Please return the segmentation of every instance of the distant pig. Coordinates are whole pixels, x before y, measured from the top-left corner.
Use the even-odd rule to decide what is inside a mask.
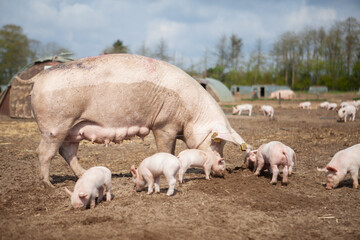
[[[354,121],[355,120],[356,110],[355,106],[351,105],[347,105],[347,106],[340,108],[338,112],[338,115],[341,121],[344,120],[344,122],[347,122],[347,119]]]
[[[332,159],[327,165],[326,167],[321,169],[317,167],[318,171],[325,172],[327,177],[326,189],[330,190],[336,188],[344,179],[347,173],[350,173],[353,180],[353,188],[358,188],[358,177],[360,165],[360,144],[356,144],[346,149],[340,151],[335,154]]]
[[[322,102],[319,106],[319,108],[323,108],[327,109],[329,105],[329,102],[325,101],[326,102]]]
[[[307,101],[308,102],[304,102],[300,103],[298,107],[302,109],[311,109],[311,102]]]
[[[106,191],[106,201],[111,201],[111,195],[110,191],[111,187],[111,172],[108,168],[100,166],[96,166],[98,167],[93,167],[87,170],[82,176],[76,183],[74,188],[74,192],[69,191],[65,186],[65,190],[71,198],[71,203],[74,208],[80,208],[86,206],[90,203],[90,208],[95,208],[95,203],[96,194],[98,191],[98,204],[103,198],[104,187]]]
[[[336,110],[337,106],[337,104],[335,103],[329,103],[328,107],[326,108],[329,110]]]
[[[272,120],[274,113],[274,108],[271,106],[267,105],[263,105],[260,107],[260,111],[262,111],[264,115],[265,116],[269,116]]]
[[[277,184],[277,179],[279,172],[279,166],[283,166],[283,175],[282,182],[285,186],[288,182],[288,176],[292,174],[294,163],[296,160],[296,155],[294,151],[289,147],[280,142],[276,141],[273,141],[266,144],[261,145],[258,149],[248,152],[245,157],[245,167],[251,162],[255,163],[254,164],[254,168],[255,172],[254,174],[258,176],[263,169],[267,168],[273,174],[272,177],[271,184]]]
[[[176,175],[180,168],[180,162],[178,158],[171,154],[167,153],[156,153],[142,161],[138,169],[137,170],[133,164],[131,167],[131,172],[133,177],[133,181],[135,185],[135,190],[139,192],[143,190],[147,182],[148,185],[148,194],[151,194],[153,191],[153,186],[155,183],[155,192],[160,194],[160,176],[164,174],[169,186],[169,190],[168,188],[167,195],[169,196],[173,195],[176,182]]]
[[[251,116],[252,114],[252,110],[253,106],[250,104],[240,104],[242,105],[238,105],[234,107],[233,106],[233,110],[232,114],[234,114],[238,113],[238,115],[241,115],[242,111],[248,111],[248,115]]]
[[[181,165],[179,172],[179,181],[183,184],[183,176],[187,169],[191,167],[199,167],[204,169],[205,174],[205,178],[209,180],[210,178],[210,173],[212,169],[215,175],[220,176],[224,176],[225,170],[225,163],[224,158],[221,157],[220,154],[214,151],[206,151],[195,149],[188,149],[183,151],[178,155]]]

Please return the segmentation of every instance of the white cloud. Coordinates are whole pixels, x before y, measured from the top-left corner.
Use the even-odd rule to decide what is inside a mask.
[[[181,55],[186,59],[192,58],[194,60],[203,58],[205,49],[209,49],[210,55],[223,33],[228,36],[235,34],[243,39],[243,52],[250,52],[255,49],[255,44],[258,38],[262,38],[262,43],[270,47],[278,35],[289,30],[296,32],[309,25],[314,27],[329,26],[333,24],[335,20],[343,20],[359,12],[360,3],[352,0],[343,0],[340,4],[336,1],[308,1],[262,0],[250,1],[228,0],[224,1],[206,0],[184,0],[180,1],[162,0],[151,1],[143,0],[132,1],[118,0],[64,0],[60,1],[46,0],[0,0],[0,27],[9,23],[20,25],[30,38],[39,40],[44,43],[55,42],[75,52],[78,57],[90,56],[99,54],[119,38],[134,52],[144,43],[153,50],[163,37],[169,48],[169,54]]]
[[[285,26],[287,30],[291,30],[296,31],[301,29],[306,26],[310,26],[317,27],[323,26],[325,27],[331,25],[337,17],[337,13],[335,9],[331,8],[320,7],[308,6],[302,6],[299,10],[293,11],[286,17]]]

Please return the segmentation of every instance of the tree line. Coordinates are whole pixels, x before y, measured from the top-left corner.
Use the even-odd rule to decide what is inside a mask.
[[[327,86],[330,90],[337,90],[346,91],[359,89],[360,85],[360,24],[356,18],[350,17],[344,21],[336,22],[327,31],[323,27],[317,28],[319,29],[307,27],[297,33],[289,31],[282,34],[278,37],[269,53],[263,53],[261,39],[258,39],[255,50],[251,53],[248,61],[243,61],[239,69],[237,64],[239,56],[241,59],[241,51],[235,55],[232,49],[234,45],[233,36],[227,38],[223,36],[220,40],[216,50],[217,64],[206,71],[207,76],[213,77],[219,79],[229,86],[235,85],[270,84],[289,85],[292,89],[303,90],[308,89],[310,86],[317,85]]]
[[[201,61],[195,64],[191,61],[185,66],[183,58],[176,55],[170,55],[167,44],[163,38],[153,50],[144,43],[134,53],[159,59],[170,62],[185,70],[191,75],[199,75],[218,79],[228,86],[237,85],[270,84],[287,85],[296,90],[305,90],[314,85],[326,86],[331,90],[347,91],[360,89],[360,24],[356,18],[351,17],[343,21],[335,22],[327,31],[323,27],[317,28],[306,27],[298,32],[288,31],[280,34],[269,52],[264,52],[262,40],[258,38],[255,48],[246,60],[243,55],[243,40],[235,34],[221,36],[210,52],[207,48]],[[9,24],[4,26],[0,30],[0,83],[5,85],[15,73],[29,62],[40,57],[53,55],[70,51],[55,43],[43,44],[36,40],[28,39],[19,26]],[[105,48],[101,54],[122,53],[131,53],[130,48],[118,39],[110,46]]]

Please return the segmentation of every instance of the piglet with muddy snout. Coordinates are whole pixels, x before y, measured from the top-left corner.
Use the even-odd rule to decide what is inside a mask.
[[[326,167],[321,169],[317,167],[318,171],[325,172],[327,177],[326,189],[330,190],[337,187],[339,183],[343,181],[348,172],[351,174],[353,181],[353,188],[358,188],[358,180],[360,164],[360,144],[356,144],[356,145],[340,151],[335,154],[332,159],[327,165]]]
[[[286,185],[288,182],[288,176],[292,174],[292,170],[296,159],[296,155],[293,149],[278,141],[273,141],[262,145],[256,150],[251,151],[246,154],[244,162],[244,166],[247,167],[251,161],[254,165],[255,175],[259,176],[261,171],[267,168],[272,173],[272,177],[271,184],[276,184],[279,173],[279,166],[283,166],[283,173],[282,184]]]
[[[111,172],[108,168],[100,166],[96,166],[98,167],[93,167],[87,170],[82,176],[77,182],[76,182],[73,193],[66,188],[64,189],[69,195],[71,199],[71,203],[74,208],[80,208],[86,206],[90,203],[90,208],[95,208],[95,198],[98,191],[98,204],[103,198],[104,187],[106,191],[106,201],[111,201],[111,195],[110,191],[111,187]]]

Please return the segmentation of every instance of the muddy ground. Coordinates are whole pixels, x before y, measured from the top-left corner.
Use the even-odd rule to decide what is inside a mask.
[[[86,142],[81,143],[78,155],[84,168],[100,165],[108,167],[113,173],[112,202],[100,202],[95,209],[75,210],[71,209],[70,200],[64,190],[64,186],[73,189],[76,179],[65,161],[58,155],[53,159],[50,172],[55,189],[42,189],[38,182],[38,163],[35,151],[40,139],[39,131],[35,122],[0,117],[0,239],[147,239],[326,239],[360,239],[360,190],[353,189],[350,175],[338,189],[329,191],[324,188],[325,179],[323,174],[316,171],[317,166],[325,166],[336,152],[360,142],[360,114],[354,122],[337,122],[335,112],[315,108],[320,102],[313,101],[313,110],[300,110],[296,108],[299,101],[286,101],[279,105],[277,101],[258,101],[250,102],[256,106],[267,103],[275,106],[275,121],[269,121],[255,108],[252,118],[245,115],[232,116],[230,107],[223,107],[232,126],[248,143],[255,147],[273,140],[278,140],[292,147],[297,155],[294,174],[290,177],[288,186],[282,186],[279,182],[276,186],[270,185],[270,175],[265,173],[259,177],[254,176],[250,170],[241,168],[244,155],[235,145],[227,143],[224,150],[228,173],[225,178],[213,178],[209,181],[205,180],[202,170],[191,169],[185,175],[185,184],[176,184],[176,194],[171,197],[166,196],[167,186],[165,179],[161,179],[161,193],[150,195],[134,192],[129,170],[132,164],[138,165],[146,157],[156,153],[153,137],[149,136],[142,143],[138,138],[121,146],[111,144],[109,148],[99,145]],[[340,95],[327,95],[320,98],[339,101],[359,97],[354,94]],[[176,154],[185,148],[184,144],[178,140]]]

